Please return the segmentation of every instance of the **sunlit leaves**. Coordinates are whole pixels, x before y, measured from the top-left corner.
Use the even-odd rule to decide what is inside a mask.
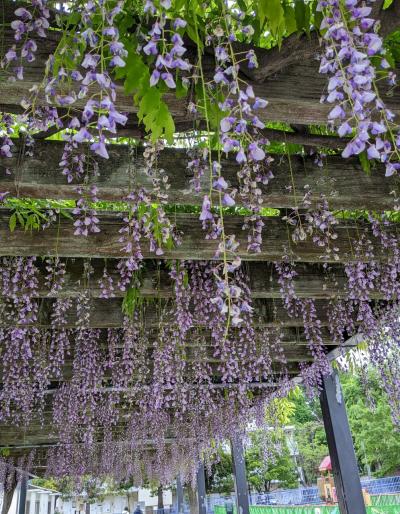
[[[280,0],[261,0],[259,3],[259,15],[261,19],[261,25],[266,19],[268,22],[268,26],[271,33],[276,38],[280,41],[285,31],[285,13]]]
[[[367,153],[364,151],[359,154],[358,157],[363,170],[365,173],[370,174],[371,168],[371,163],[367,156]]]
[[[387,9],[388,8],[393,4],[394,0],[385,0],[383,5],[383,9]]]
[[[295,15],[297,30],[300,31],[305,31],[308,33],[310,30],[310,5],[302,0],[296,0],[294,7]]]
[[[145,64],[141,56],[134,52],[130,52],[127,61],[127,65],[124,69],[125,75],[124,87],[127,94],[134,94],[133,101],[138,107],[138,119],[144,124],[146,132],[150,134],[152,140],[155,141],[160,138],[165,137],[168,142],[172,142],[175,127],[173,119],[166,104],[162,99],[162,91],[157,87],[150,87],[150,74],[148,66]]]
[[[297,25],[295,16],[295,12],[294,8],[290,5],[285,4],[284,7],[285,22],[286,28],[286,35],[290,35],[291,34],[297,30]]]

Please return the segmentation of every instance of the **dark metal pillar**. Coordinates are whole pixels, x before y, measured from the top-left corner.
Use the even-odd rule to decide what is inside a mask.
[[[183,487],[181,477],[182,476],[178,475],[176,481],[176,486],[177,506],[177,514],[183,514],[184,506],[183,504],[184,500]]]
[[[200,461],[197,473],[197,491],[198,507],[199,511],[198,514],[207,514],[206,493],[205,474],[204,463]]]
[[[20,485],[18,503],[18,514],[25,514],[26,506],[27,487],[28,481],[28,477],[24,476],[21,481]]]
[[[248,487],[246,475],[246,469],[243,445],[241,439],[237,438],[231,440],[231,450],[233,465],[234,480],[235,484],[237,514],[249,514],[250,511],[249,506],[249,500]]]
[[[158,501],[157,514],[164,514],[164,510],[163,493],[163,488],[162,484],[160,484],[157,490]]]
[[[332,374],[323,378],[323,387],[320,397],[323,418],[331,460],[337,498],[341,514],[365,514],[366,512],[361,486],[358,467],[343,397],[338,374],[334,371]]]

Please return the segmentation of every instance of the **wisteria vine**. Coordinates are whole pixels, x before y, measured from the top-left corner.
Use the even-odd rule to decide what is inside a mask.
[[[127,137],[129,185],[110,218],[119,222],[118,242],[123,259],[85,260],[77,281],[71,284],[75,262],[59,257],[57,247],[54,257],[3,257],[0,263],[0,339],[1,357],[0,422],[25,427],[34,422],[52,425],[58,445],[44,452],[50,477],[74,476],[77,482],[87,475],[125,480],[135,474],[138,485],[153,477],[166,485],[179,473],[190,481],[200,458],[213,461],[218,443],[243,433],[249,421],[265,419],[266,405],[273,414],[274,401],[290,391],[293,375],[300,375],[310,395],[318,393],[323,376],[331,371],[328,341],[344,349],[346,340],[360,334],[369,344],[371,360],[378,368],[396,426],[400,427],[399,382],[399,313],[400,271],[399,238],[391,214],[365,213],[354,225],[357,238],[346,237],[327,194],[316,195],[316,184],[305,184],[297,202],[289,144],[283,144],[289,173],[282,191],[292,208],[279,214],[289,233],[277,262],[266,264],[261,276],[270,275],[271,298],[254,291],[254,269],[241,261],[242,253],[254,257],[265,249],[266,222],[263,203],[280,162],[265,132],[269,103],[248,79],[258,67],[257,53],[252,47],[254,12],[246,13],[224,1],[205,13],[201,27],[195,1],[185,16],[170,0],[147,0],[132,13],[125,1],[92,0],[56,13],[45,0],[32,0],[14,11],[10,25],[13,41],[0,60],[3,71],[16,86],[29,78],[30,65],[41,58],[41,43],[56,32],[57,43],[46,59],[43,76],[20,101],[22,115],[0,114],[0,155],[7,177],[20,158],[16,134],[23,140],[24,157],[35,157],[35,136],[59,133],[62,144],[58,166],[76,201],[66,215],[72,218],[74,236],[90,242],[102,231],[100,167],[106,162],[112,167],[114,138],[140,131],[142,142]],[[382,100],[381,78],[395,88],[396,82],[376,21],[371,17],[373,0],[319,0],[316,12],[322,13],[320,72],[329,78],[322,102],[330,104],[327,125],[347,140],[341,157],[359,156],[366,169],[374,159],[384,165],[388,178],[400,170],[400,131],[394,114]],[[213,260],[165,260],[166,252],[185,242],[169,200],[170,176],[160,164],[165,145],[173,146],[178,124],[191,127],[186,162],[191,190],[201,208],[196,211],[206,239],[214,247]],[[302,244],[321,259],[319,274],[330,294],[306,296],[298,285],[308,266],[298,263],[297,250]],[[0,480],[10,489],[17,478],[16,469],[29,470],[36,456],[32,454],[17,462],[11,458],[0,461]],[[48,208],[39,228],[60,227],[60,210]],[[227,213],[241,214],[244,238],[230,232]],[[174,120],[169,105],[180,101],[186,106],[183,118]],[[324,151],[312,152],[322,172]],[[126,97],[136,108],[135,118],[128,111]],[[399,210],[397,189],[393,201],[393,211]],[[0,192],[1,202],[9,198],[9,191]],[[305,348],[294,355],[295,342]],[[151,264],[143,257],[150,254],[156,260]],[[9,226],[15,230],[18,211]],[[113,316],[109,329],[103,326]]]

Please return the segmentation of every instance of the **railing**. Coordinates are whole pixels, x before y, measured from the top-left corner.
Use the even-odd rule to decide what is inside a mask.
[[[250,514],[340,514],[338,506],[305,505],[301,506],[279,506],[275,507],[271,506],[250,506]],[[399,514],[400,510],[398,505],[384,505],[380,506],[370,506],[366,507],[366,514]],[[215,505],[215,514],[227,514],[225,507]]]
[[[271,493],[250,494],[250,504],[253,505],[312,505],[323,503],[317,487],[310,487],[308,488],[301,488],[270,492]],[[393,494],[400,493],[400,476],[388,477],[377,479],[365,479],[361,480],[361,486],[365,489],[372,495]],[[214,512],[214,506],[227,504],[229,509],[229,504],[235,504],[235,495],[213,495],[207,496],[207,502],[208,512]]]
[[[395,477],[388,477],[377,479],[371,479],[361,480],[362,487],[368,490],[369,494],[391,494],[400,493],[400,475]]]

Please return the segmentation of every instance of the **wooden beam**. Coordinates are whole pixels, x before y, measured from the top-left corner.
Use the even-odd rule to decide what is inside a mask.
[[[281,299],[255,299],[253,303],[254,311],[254,325],[261,327],[303,327],[303,319],[290,317]],[[89,301],[89,321],[88,328],[119,328],[123,326],[123,314],[121,306],[122,301],[118,298],[112,299],[93,299]],[[168,309],[168,305],[163,301],[150,303],[143,308],[143,319],[144,327],[149,328],[158,327],[160,323],[170,323],[171,319],[167,314],[160,320],[160,313]],[[53,301],[48,299],[42,299],[39,308],[39,317],[35,326],[45,328],[50,327],[51,320],[50,316],[53,309]],[[327,314],[329,303],[323,300],[315,300],[316,316],[321,322],[321,326],[329,327],[329,321]],[[75,304],[66,313],[66,328],[75,328],[78,320]],[[6,316],[0,320],[0,326],[4,327],[15,326]],[[303,339],[300,337],[293,340]]]
[[[10,212],[5,209],[0,212],[0,240],[8,242],[0,248],[0,256],[41,256],[117,258],[128,257],[122,248],[119,231],[124,225],[119,214],[112,213],[99,216],[101,232],[86,237],[73,235],[75,228],[71,220],[60,217],[59,222],[42,231],[29,232],[18,228],[10,233],[9,226]],[[263,241],[260,253],[249,253],[246,248],[247,244],[247,234],[242,228],[244,218],[239,216],[224,216],[224,223],[226,235],[234,235],[240,245],[238,253],[245,261],[279,261],[289,252],[293,261],[312,262],[346,262],[355,260],[353,245],[364,231],[375,247],[374,259],[385,261],[391,256],[382,250],[380,244],[373,236],[368,223],[349,221],[342,222],[334,228],[338,238],[333,242],[339,250],[336,261],[332,254],[328,255],[308,237],[305,241],[294,244],[291,235],[292,228],[279,218],[264,218]],[[206,239],[197,215],[187,214],[176,214],[172,218],[179,232],[183,234],[181,245],[165,250],[162,259],[184,259],[209,260],[214,258],[219,242],[218,240]],[[155,257],[154,253],[150,252],[148,242],[143,242],[142,253],[145,259]]]
[[[285,38],[280,46],[276,46],[268,50],[255,48],[259,66],[251,70],[246,70],[244,66],[242,68],[243,73],[256,82],[262,82],[268,78],[283,71],[287,68],[298,64],[302,64],[306,61],[318,61],[318,57],[322,52],[320,41],[320,36],[317,30],[313,30],[310,34],[300,33],[296,32]],[[379,0],[374,3],[371,17],[380,21],[380,27],[379,34],[383,37],[400,28],[400,0],[394,0],[390,7],[384,10],[382,8],[384,3],[383,0]],[[239,52],[243,50],[241,43],[234,43],[234,47]]]
[[[92,271],[88,280],[84,271],[85,259],[63,259],[66,272],[64,276],[65,281],[60,291],[51,291],[46,284],[46,263],[38,258],[35,263],[38,271],[38,298],[74,298],[86,291],[91,298],[99,298],[102,292],[99,283],[105,269],[114,282],[114,297],[121,298],[125,296],[125,291],[121,291],[118,287],[119,274],[116,260],[90,259],[90,266]],[[296,263],[295,268],[297,275],[293,280],[297,297],[302,298],[326,299],[333,298],[348,298],[349,293],[345,274],[343,266],[331,264],[326,270],[322,264]],[[280,299],[282,295],[277,273],[274,264],[269,262],[249,262],[244,265],[244,270],[248,277],[251,294],[253,298],[271,298]],[[140,273],[140,295],[145,298],[174,298],[173,283],[168,271],[162,263],[159,265],[147,260]],[[382,292],[373,290],[369,293],[372,299],[382,299]]]
[[[304,329],[300,326],[279,326],[280,341],[283,348],[294,349],[299,347],[308,345],[304,332]],[[208,329],[198,327],[194,327],[190,334],[191,335],[185,343],[185,347],[189,349],[215,347],[215,342],[212,340],[211,333]],[[321,336],[323,344],[331,349],[330,354],[333,360],[339,356],[337,354],[333,355],[336,348],[336,344],[332,339],[327,325],[321,328]],[[145,334],[146,344],[148,348],[152,348],[158,336],[159,326],[154,327],[150,326]],[[100,328],[100,335],[98,341],[100,348],[104,349],[108,348],[108,342],[107,329],[112,328],[119,329],[123,327],[109,327],[105,328]],[[350,347],[357,346],[363,339],[358,336],[354,336],[346,341],[345,345]],[[72,349],[74,346],[74,335],[72,331],[76,327],[72,324],[69,326],[71,343]],[[44,332],[51,329],[47,326],[41,326],[39,329],[43,336],[43,341],[46,342],[46,340]],[[116,342],[116,348],[122,348],[122,330],[120,336]],[[275,329],[275,326],[267,327],[260,323],[256,323],[255,328],[259,327]],[[4,344],[0,341],[0,348]]]
[[[260,132],[264,137],[273,142],[291,143],[313,148],[320,147],[332,149],[336,150],[344,148],[351,139],[348,137],[342,137],[331,135],[314,134],[309,131],[305,131],[301,132],[268,128],[264,128]],[[119,127],[115,134],[109,133],[108,138],[113,139],[120,137],[143,139],[145,135],[145,131],[140,131],[135,122],[131,122],[128,116],[128,121],[124,127]],[[195,125],[191,122],[180,123],[175,125],[175,130],[176,134],[183,133],[178,139],[190,139],[191,134],[194,130],[199,131],[207,131],[207,125],[204,120],[198,120]],[[46,132],[40,132],[33,135],[34,139],[46,139]],[[60,129],[54,128],[55,131],[60,132]],[[48,135],[51,135],[52,129],[50,129]],[[302,127],[304,125],[297,125]]]
[[[307,42],[304,36],[305,46],[295,60],[289,58],[294,52],[289,47],[287,66],[278,74],[276,69],[282,69],[281,63],[284,59],[284,51],[280,55],[277,50],[273,49],[274,53],[278,55],[278,68],[269,70],[264,66],[264,61],[272,62],[272,53],[262,49],[257,49],[258,56],[261,61],[260,72],[255,71],[253,80],[249,79],[249,84],[253,86],[256,95],[265,98],[269,101],[268,107],[259,114],[264,121],[274,121],[309,125],[314,124],[326,124],[328,112],[332,109],[330,105],[320,103],[320,98],[327,86],[327,77],[318,73],[319,62],[313,58],[317,49],[313,46],[309,52]],[[10,112],[20,111],[20,105],[21,99],[29,97],[29,92],[32,87],[42,82],[46,60],[55,50],[59,41],[59,31],[50,31],[46,39],[39,38],[35,61],[31,63],[24,63],[24,81],[9,82],[7,72],[0,70],[0,91],[1,105],[4,110]],[[177,125],[193,120],[187,111],[187,102],[177,97],[172,93],[167,93],[164,97]],[[130,113],[137,113],[138,109],[134,104],[131,97],[124,94],[123,84],[118,84],[116,88],[117,98],[116,105],[119,110]],[[382,96],[385,100],[387,107],[398,115],[400,111],[400,92],[395,89],[391,97],[386,96],[386,88],[382,85]],[[14,35],[12,30],[6,26],[3,37],[3,48],[9,48],[14,42]],[[214,56],[206,54],[203,59],[203,69],[210,70],[215,68]],[[35,105],[45,104],[44,95],[39,95]],[[84,107],[85,99],[73,105],[78,108]],[[297,40],[292,37],[295,47]]]
[[[296,358],[283,363],[277,360],[273,362],[273,368],[270,374],[278,377],[287,372],[290,375],[298,375],[301,370],[298,363],[311,362],[313,361],[309,357],[303,354]],[[208,365],[210,368],[213,379],[223,389],[227,384],[222,382],[221,362],[209,362]],[[63,366],[63,373],[62,382],[70,382],[73,376],[73,364],[71,360]],[[184,377],[186,382],[192,381],[191,370],[188,365],[186,374]],[[121,391],[121,396],[120,401],[124,401],[129,390]],[[132,376],[132,381],[139,378],[137,374]],[[198,386],[200,390],[204,384],[200,384]],[[54,377],[50,377],[51,381],[55,381]],[[150,372],[153,372],[152,366],[150,366]],[[261,390],[263,387],[262,382],[261,384]],[[214,389],[213,385],[210,389]],[[110,379],[112,377],[106,377]],[[149,383],[148,385],[145,387],[149,387]]]
[[[380,164],[368,174],[363,171],[358,159],[344,159],[339,156],[328,156],[324,167],[320,168],[315,165],[312,158],[295,155],[291,156],[289,165],[287,155],[275,155],[271,167],[274,177],[267,185],[260,185],[262,192],[262,206],[267,207],[293,207],[300,204],[305,192],[305,186],[312,184],[310,202],[315,205],[321,201],[321,195],[325,195],[332,209],[371,209],[378,211],[393,209],[394,199],[392,191],[398,191],[398,185],[393,177],[383,179],[385,171]],[[8,192],[13,196],[23,197],[64,199],[77,198],[76,185],[80,182],[68,184],[59,164],[61,160],[64,144],[57,141],[36,141],[33,158],[24,156],[24,144],[17,142],[14,148],[12,158],[0,157],[0,192]],[[98,188],[98,196],[100,200],[121,201],[129,194],[134,184],[151,190],[152,186],[151,178],[146,174],[142,147],[136,148],[132,156],[132,148],[127,145],[108,145],[109,160],[93,157],[98,167],[98,175],[90,177],[89,184],[95,184]],[[170,187],[168,194],[169,203],[201,205],[204,194],[209,194],[209,177],[207,173],[201,178],[201,192],[196,194],[190,184],[192,175],[187,166],[189,159],[186,150],[165,148],[159,155],[158,166],[166,170],[169,177]],[[234,159],[225,159],[222,163],[224,176],[231,187],[238,188],[238,165]],[[243,205],[243,200],[237,195],[238,205]],[[11,169],[12,175],[6,175],[6,169]],[[82,145],[82,151],[87,153],[87,146]]]

